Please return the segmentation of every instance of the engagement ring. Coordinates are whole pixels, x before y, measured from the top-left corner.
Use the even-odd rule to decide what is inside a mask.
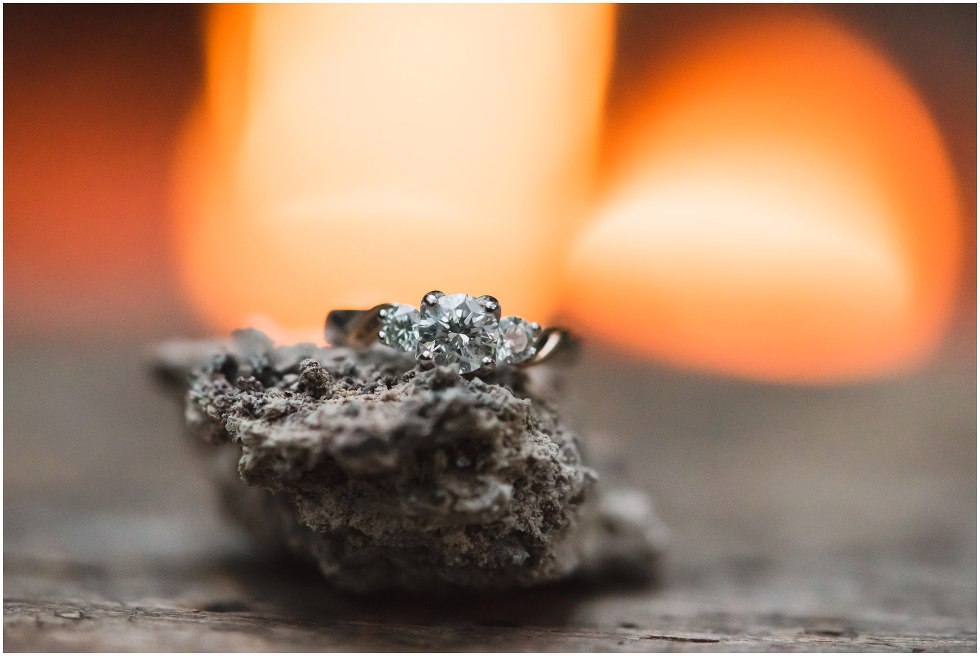
[[[490,372],[499,365],[532,366],[574,350],[575,341],[566,329],[553,327],[546,328],[518,317],[501,317],[500,303],[494,297],[487,295],[475,297],[464,294],[446,294],[434,290],[424,296],[419,307],[394,303],[381,304],[367,310],[335,310],[328,313],[325,331],[330,344],[363,347],[377,341],[399,351],[414,352],[420,367],[455,366],[462,375],[476,375]]]

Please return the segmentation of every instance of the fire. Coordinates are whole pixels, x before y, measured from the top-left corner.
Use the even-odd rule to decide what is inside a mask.
[[[836,25],[811,14],[793,17],[773,15],[707,30],[652,75],[648,94],[616,136],[609,191],[594,223],[580,238],[571,254],[566,296],[573,320],[609,340],[675,363],[745,376],[798,381],[822,381],[855,378],[904,367],[921,359],[938,341],[952,309],[961,251],[960,219],[953,173],[939,134],[921,100],[896,70],[869,46]]]
[[[921,360],[936,345],[950,316],[961,260],[961,220],[951,166],[932,118],[909,83],[873,47],[811,10],[775,13],[759,8],[749,21],[705,26],[654,68],[629,121],[614,124],[608,165],[600,172],[597,155],[614,29],[612,8],[586,5],[510,6],[244,6],[224,5],[210,11],[207,88],[181,148],[176,246],[188,295],[214,327],[223,330],[248,323],[290,329],[315,339],[327,308],[369,306],[388,300],[411,302],[433,288],[499,296],[506,312],[544,321],[560,309],[585,333],[673,363],[738,375],[788,381],[843,381],[896,370]],[[598,206],[592,194],[600,173],[606,185]]]
[[[294,6],[231,6],[214,7],[208,27],[208,88],[202,105],[191,122],[180,156],[177,245],[188,295],[215,327],[228,330],[262,313],[282,327],[314,334],[329,308],[368,306],[387,300],[413,302],[432,288],[498,295],[508,312],[546,319],[558,299],[558,271],[571,236],[567,225],[584,217],[591,198],[614,24],[612,9],[601,6]]]

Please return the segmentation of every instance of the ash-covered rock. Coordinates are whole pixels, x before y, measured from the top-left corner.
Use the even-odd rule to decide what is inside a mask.
[[[344,588],[364,591],[388,587],[427,589],[451,587],[500,588],[534,585],[602,567],[610,559],[647,571],[652,566],[664,533],[644,497],[635,493],[599,494],[596,473],[584,464],[580,441],[548,403],[532,393],[526,373],[507,367],[491,379],[464,379],[450,369],[415,370],[412,357],[382,348],[359,351],[302,344],[277,348],[258,331],[241,331],[233,341],[201,363],[202,355],[194,343],[172,344],[158,357],[158,367],[185,395],[185,417],[192,434],[210,444],[216,462],[227,461],[229,449],[237,459],[237,472],[224,466],[219,481],[228,509],[259,537],[280,540],[295,552],[315,558],[323,574]]]

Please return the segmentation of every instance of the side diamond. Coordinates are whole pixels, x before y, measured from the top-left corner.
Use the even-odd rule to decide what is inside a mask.
[[[420,317],[419,311],[410,305],[400,304],[393,304],[381,311],[381,329],[379,333],[379,340],[386,345],[401,351],[414,351],[417,347],[419,340],[418,325]]]
[[[542,328],[536,323],[530,323],[518,317],[505,317],[500,320],[499,325],[500,336],[496,352],[497,361],[509,364],[515,364],[526,361],[536,354],[536,343]]]

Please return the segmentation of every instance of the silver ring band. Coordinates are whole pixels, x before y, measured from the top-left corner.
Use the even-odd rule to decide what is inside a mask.
[[[554,327],[546,328],[518,317],[501,317],[500,303],[492,296],[475,297],[464,294],[445,294],[436,290],[425,295],[418,307],[395,303],[384,303],[365,310],[333,310],[327,316],[324,335],[331,344],[362,348],[378,342],[403,352],[413,352],[420,367],[455,366],[462,375],[478,375],[488,373],[500,365],[527,367],[573,354],[577,349],[577,341],[566,328]]]

